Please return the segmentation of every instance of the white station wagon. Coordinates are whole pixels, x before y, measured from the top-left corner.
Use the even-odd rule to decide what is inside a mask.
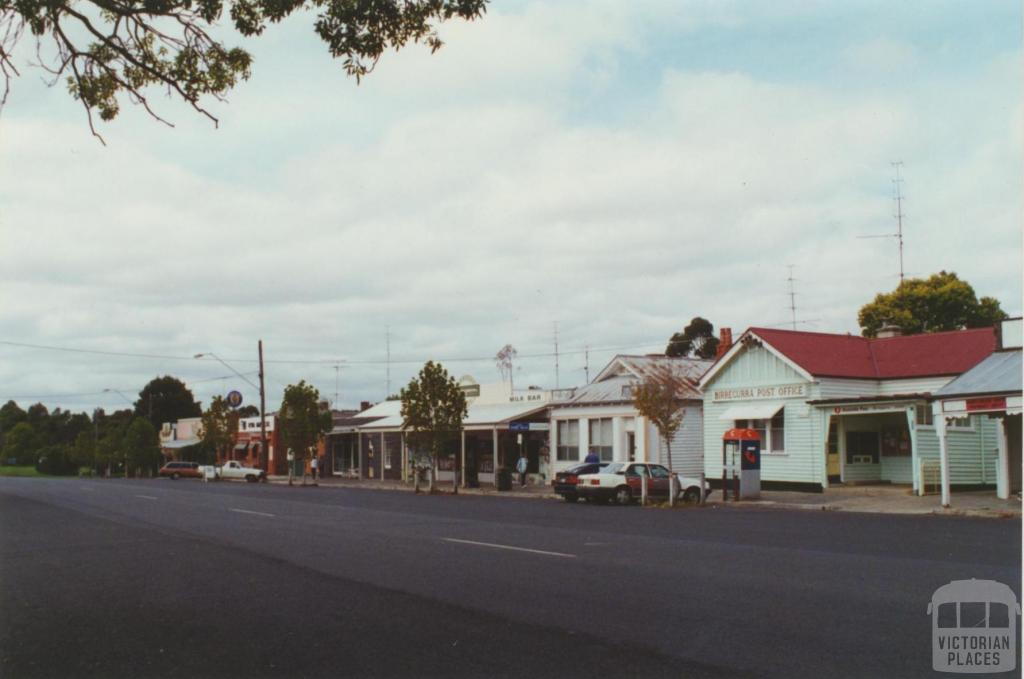
[[[671,473],[664,465],[650,463],[628,462],[613,462],[602,468],[600,472],[578,476],[577,492],[579,496],[589,501],[601,503],[614,499],[618,504],[625,505],[641,498],[643,478],[647,478],[647,490],[649,498],[660,499],[668,499]],[[677,498],[687,503],[695,503],[708,494],[709,489],[702,489],[700,480],[683,477],[676,474]]]

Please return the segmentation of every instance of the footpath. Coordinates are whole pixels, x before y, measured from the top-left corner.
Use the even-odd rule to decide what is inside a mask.
[[[969,516],[995,518],[1022,518],[1022,502],[1019,493],[1006,500],[997,499],[993,490],[952,493],[950,509],[941,508],[939,495],[916,496],[908,486],[890,485],[834,486],[821,493],[782,491],[762,491],[760,500],[728,501],[727,505],[788,509],[922,515]],[[523,485],[514,484],[511,491],[498,491],[490,485],[478,488],[459,488],[459,494],[557,500],[562,500],[549,485]],[[413,492],[413,483],[386,480],[346,479],[326,476],[318,481],[318,487]],[[710,505],[723,505],[722,491],[712,491],[706,502]],[[270,476],[267,481],[277,484],[288,484],[287,476]],[[440,492],[451,492],[451,483],[438,483]],[[304,480],[296,477],[294,484],[301,486]],[[306,485],[311,483],[308,475],[305,480]]]

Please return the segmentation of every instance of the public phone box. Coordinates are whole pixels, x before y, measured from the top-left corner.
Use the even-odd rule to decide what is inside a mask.
[[[756,430],[746,429],[729,429],[723,436],[723,497],[727,498],[729,489],[733,489],[735,499],[758,499],[760,494],[760,472],[761,446],[760,435]]]

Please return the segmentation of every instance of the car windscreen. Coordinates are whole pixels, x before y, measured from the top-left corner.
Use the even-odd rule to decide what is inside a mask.
[[[599,473],[612,474],[621,473],[625,466],[625,463],[610,463],[601,469]]]
[[[607,465],[606,463],[597,464],[593,463],[587,463],[581,464],[569,468],[565,470],[567,473],[576,474],[585,474],[602,472]]]

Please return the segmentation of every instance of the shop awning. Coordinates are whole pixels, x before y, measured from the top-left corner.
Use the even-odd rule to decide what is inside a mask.
[[[735,405],[728,408],[723,412],[719,419],[731,421],[740,420],[763,419],[771,419],[785,404],[781,402],[773,401],[771,402],[750,403],[739,405]]]
[[[239,443],[234,446],[234,451],[239,451],[246,450],[248,446],[246,443]]]
[[[201,440],[197,439],[185,439],[181,440],[161,441],[161,447],[165,449],[179,449],[199,444]]]

